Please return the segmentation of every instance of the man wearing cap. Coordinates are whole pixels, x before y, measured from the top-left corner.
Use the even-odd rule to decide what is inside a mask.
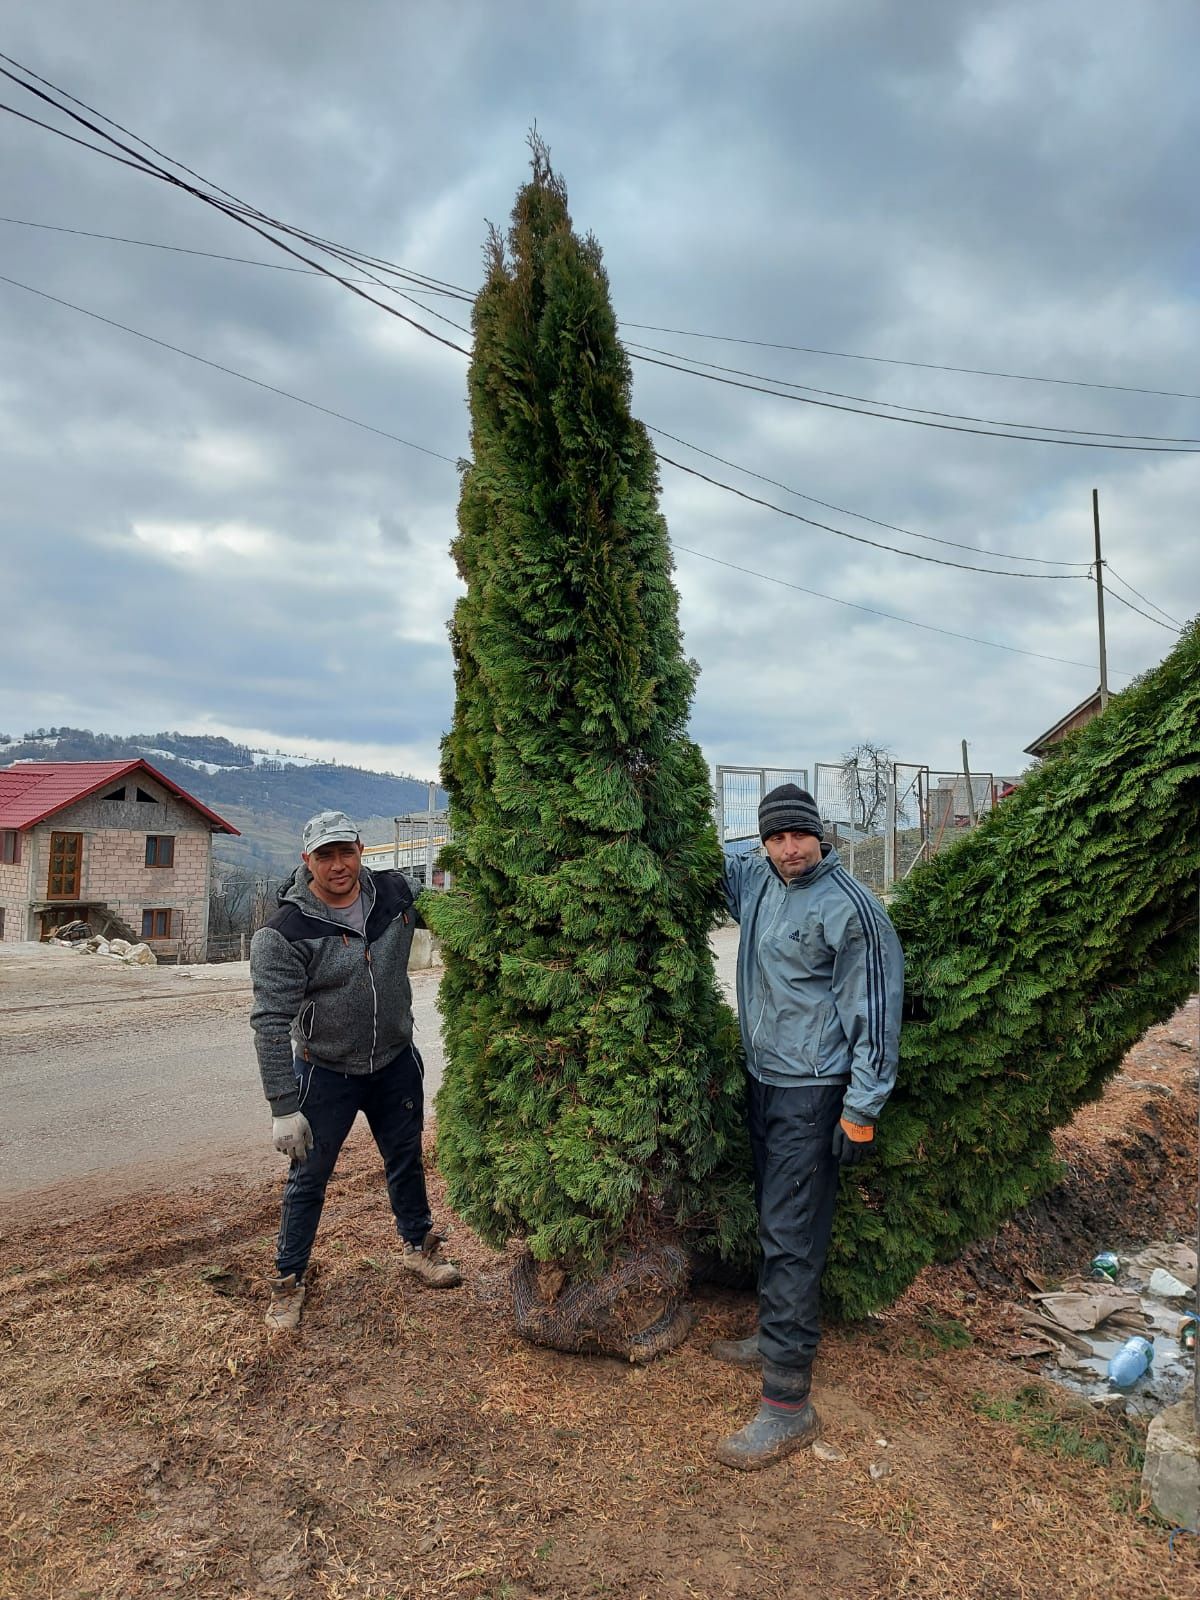
[[[730,912],[741,927],[737,976],[738,1009],[747,1068],[748,1117],[761,1248],[758,1330],[745,1340],[716,1340],[711,1351],[717,1358],[762,1370],[762,1400],[754,1418],[715,1450],[720,1463],[747,1470],[768,1465],[813,1440],[819,1423],[809,1399],[812,1365],[819,1338],[819,1288],[829,1245],[841,1167],[859,1163],[872,1149],[875,1123],[895,1083],[903,992],[903,957],[895,931],[882,905],[841,866],[836,850],[823,841],[822,823],[812,796],[792,783],[769,791],[758,808],[762,850],[725,859],[724,890]]]
[[[364,869],[358,828],[343,812],[323,811],[303,828],[301,864],[279,891],[279,910],[251,940],[252,1022],[264,1092],[272,1110],[274,1147],[289,1159],[267,1325],[277,1332],[297,1328],[306,1290],[304,1281],[329,1181],[342,1146],[359,1110],[364,1114],[383,1159],[388,1192],[402,1246],[401,1265],[433,1288],[453,1287],[461,1282],[459,1269],[441,1255],[442,1235],[433,1229],[422,1162],[423,1067],[412,1041],[413,1025],[408,963],[414,929],[423,925],[415,906],[416,884],[399,871]]]

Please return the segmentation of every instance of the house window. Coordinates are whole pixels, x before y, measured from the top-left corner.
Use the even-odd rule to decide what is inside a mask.
[[[140,787],[136,787],[136,793],[135,797],[137,802],[146,803],[157,804],[158,802],[155,796],[147,792]]]
[[[0,863],[8,865],[18,864],[21,858],[20,837],[19,830],[0,830]]]
[[[143,911],[141,935],[144,940],[170,939],[172,935],[173,913],[172,909],[147,909]]]
[[[126,798],[126,790],[124,786],[120,786],[101,797],[106,801],[123,802]]]
[[[174,836],[160,835],[148,835],[146,841],[145,866],[150,867],[170,868],[174,863]]]
[[[82,848],[83,834],[52,832],[51,839],[47,892],[47,899],[76,899],[80,891]]]

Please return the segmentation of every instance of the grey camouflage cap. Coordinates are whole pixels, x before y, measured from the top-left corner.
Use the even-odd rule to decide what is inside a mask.
[[[343,811],[326,810],[311,818],[304,826],[302,838],[302,853],[307,855],[324,845],[339,842],[358,842],[359,835],[357,827]]]

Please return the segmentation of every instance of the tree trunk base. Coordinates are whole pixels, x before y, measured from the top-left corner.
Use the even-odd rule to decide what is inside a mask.
[[[539,1264],[527,1253],[518,1260],[511,1274],[516,1331],[531,1342],[565,1352],[611,1356],[642,1364],[680,1345],[692,1328],[692,1314],[684,1299],[691,1276],[687,1255],[674,1244],[659,1242],[642,1249],[630,1249],[597,1279],[572,1281],[560,1269]]]

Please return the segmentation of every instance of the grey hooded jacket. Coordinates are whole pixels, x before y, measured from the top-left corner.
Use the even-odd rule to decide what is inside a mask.
[[[903,989],[903,957],[898,938],[882,905],[841,866],[836,850],[823,843],[821,862],[786,884],[763,851],[725,858],[724,890],[728,908],[742,929],[736,977],[741,1031],[749,1073],[766,1084],[786,1087],[817,1082],[847,1082],[843,1112],[853,1120],[875,1122],[894,1085],[897,1068]]]
[[[349,1075],[366,1075],[387,1064],[411,1043],[413,1030],[408,962],[414,929],[423,924],[414,904],[419,886],[399,871],[361,871],[365,934],[350,928],[310,891],[311,874],[302,864],[278,892],[280,910],[252,937],[250,955],[253,996],[251,1019],[264,1091],[276,1117],[299,1109],[298,1087],[292,1064],[294,1055]]]

